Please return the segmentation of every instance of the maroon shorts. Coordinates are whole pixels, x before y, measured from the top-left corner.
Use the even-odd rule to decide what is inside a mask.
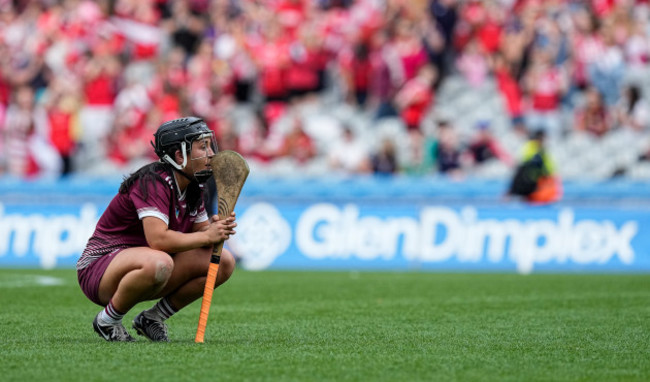
[[[101,306],[106,306],[99,301],[99,285],[106,269],[115,256],[125,248],[120,248],[99,258],[85,268],[78,271],[78,282],[84,294],[93,302]]]

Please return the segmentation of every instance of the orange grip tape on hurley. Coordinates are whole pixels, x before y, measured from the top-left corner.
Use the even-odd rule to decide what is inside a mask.
[[[219,267],[219,263],[210,263],[204,290],[197,331],[195,339],[195,343],[203,343],[212,297]]]
[[[217,192],[218,204],[218,216],[222,219],[227,219],[232,213],[242,188],[250,171],[250,169],[244,158],[239,154],[230,150],[220,151],[211,158],[210,162]],[[195,343],[203,343],[213,293],[216,283],[220,259],[225,239],[215,244],[214,246],[206,280],[196,336]]]

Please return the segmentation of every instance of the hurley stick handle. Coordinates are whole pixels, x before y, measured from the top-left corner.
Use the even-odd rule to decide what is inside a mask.
[[[244,158],[236,152],[226,150],[218,153],[211,160],[211,164],[216,185],[218,198],[218,214],[220,218],[227,218],[232,212],[248,175],[250,170]],[[195,343],[203,343],[213,293],[218,274],[219,264],[224,242],[222,241],[214,246],[206,280],[196,336]]]
[[[204,339],[211,302],[219,267],[219,264],[211,262],[209,266],[202,302],[198,326],[195,339],[195,343],[203,343]]]

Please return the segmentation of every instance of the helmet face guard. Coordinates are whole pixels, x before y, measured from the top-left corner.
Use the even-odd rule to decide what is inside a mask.
[[[190,160],[195,160],[208,159],[217,153],[218,149],[214,135],[202,119],[194,117],[189,117],[168,121],[160,126],[154,136],[155,142],[151,142],[155,151],[162,162],[167,162],[173,166],[177,170],[181,171],[188,165],[188,155]],[[211,174],[211,169],[199,171],[194,175],[200,183],[204,183]],[[173,158],[177,150],[181,151],[183,156],[183,160],[182,164],[178,164]],[[193,145],[197,147],[193,151]]]
[[[217,153],[217,147],[216,140],[212,131],[207,133],[202,133],[191,140],[191,143],[189,144],[190,160],[208,160]],[[212,175],[212,168],[201,170],[194,173],[196,180],[201,184],[205,183]],[[184,161],[186,158],[184,155]]]
[[[190,155],[190,160],[208,159],[216,154],[217,148],[216,140],[213,133],[210,131],[208,132],[203,132],[195,136],[186,136],[186,140],[188,148]],[[198,145],[198,150],[192,150],[192,145]]]

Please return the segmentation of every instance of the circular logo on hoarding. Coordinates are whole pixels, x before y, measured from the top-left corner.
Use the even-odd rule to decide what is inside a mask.
[[[282,216],[276,207],[268,203],[257,203],[250,206],[238,220],[237,234],[233,236],[229,243],[236,255],[240,257],[244,268],[250,270],[261,270],[267,268],[273,261],[287,250],[291,242],[292,233],[290,225]]]

